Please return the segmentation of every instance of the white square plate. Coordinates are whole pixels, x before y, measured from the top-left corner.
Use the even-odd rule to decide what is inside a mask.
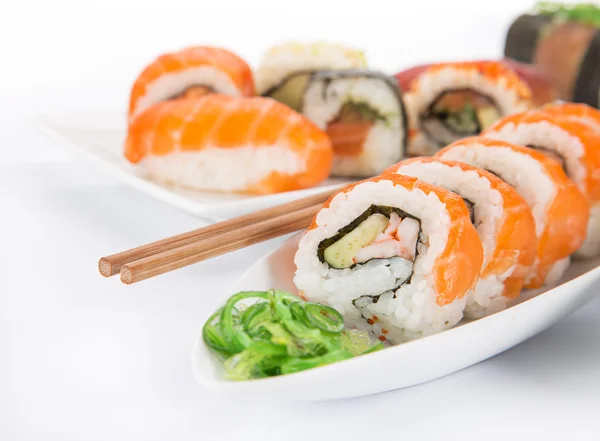
[[[329,179],[319,186],[308,189],[262,196],[196,191],[184,188],[163,186],[137,174],[136,167],[128,162],[121,153],[126,134],[125,112],[83,112],[46,115],[41,115],[36,118],[38,125],[48,134],[59,141],[73,154],[129,185],[143,192],[166,202],[194,215],[214,219],[223,219],[243,214],[321,192],[339,187],[350,181],[340,179]]]

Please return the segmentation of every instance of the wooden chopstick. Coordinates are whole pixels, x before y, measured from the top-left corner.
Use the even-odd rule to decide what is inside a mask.
[[[233,230],[182,246],[170,249],[126,264],[121,267],[121,281],[126,284],[131,284],[214,257],[279,236],[306,228],[322,204],[317,204],[271,218]]]
[[[105,277],[110,277],[119,273],[124,265],[145,259],[150,259],[156,255],[187,246],[212,237],[219,237],[221,241],[225,239],[222,235],[233,231],[237,231],[248,226],[257,225],[267,220],[278,218],[282,222],[291,222],[290,217],[285,215],[297,212],[307,207],[319,206],[329,198],[336,190],[331,190],[276,206],[264,209],[225,221],[160,240],[112,255],[101,258],[98,263],[99,272]],[[300,222],[296,221],[284,231],[277,234],[282,235],[295,230],[288,229],[296,226]],[[300,229],[307,226],[307,222],[295,229]],[[126,275],[124,280],[135,280],[135,276],[131,279]],[[134,265],[135,271],[139,271],[140,267]],[[125,272],[131,272],[131,264]],[[237,249],[250,244],[231,249]],[[273,235],[268,238],[277,237]],[[274,232],[280,231],[276,229]]]

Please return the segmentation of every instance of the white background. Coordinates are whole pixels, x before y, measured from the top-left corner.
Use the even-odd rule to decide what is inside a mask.
[[[28,119],[32,114],[82,109],[124,109],[129,88],[138,71],[158,53],[193,44],[212,44],[231,48],[256,66],[262,52],[272,44],[285,40],[332,40],[364,49],[372,66],[390,72],[425,61],[501,56],[505,31],[512,17],[531,5],[526,1],[363,1],[252,1],[212,0],[116,1],[14,0],[0,7],[0,357],[0,440],[86,440],[318,439],[363,440],[384,436],[400,440],[437,439],[494,439],[599,440],[600,380],[600,300],[595,302],[537,337],[497,357],[446,378],[417,387],[364,398],[326,403],[268,403],[255,396],[235,400],[205,391],[194,383],[189,364],[192,346],[202,324],[199,319],[215,306],[214,299],[254,260],[281,241],[272,241],[130,287],[100,278],[95,267],[99,256],[193,228],[203,222],[140,194],[74,161],[32,127]]]

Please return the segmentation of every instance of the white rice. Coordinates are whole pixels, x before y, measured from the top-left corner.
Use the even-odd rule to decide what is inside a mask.
[[[385,120],[377,120],[364,141],[362,153],[355,157],[335,155],[332,174],[339,176],[371,176],[379,174],[385,169],[403,158],[404,154],[404,136],[405,132],[402,103],[397,92],[379,77],[357,74],[357,76],[336,78],[331,82],[324,80],[313,80],[309,85],[304,96],[302,113],[318,125],[321,129],[326,130],[328,124],[338,116],[343,105],[348,102],[365,103],[385,117]]]
[[[475,226],[482,243],[484,252],[484,262],[481,268],[485,268],[493,257],[496,249],[496,236],[504,216],[504,201],[502,195],[499,191],[492,188],[489,180],[474,171],[465,171],[457,166],[452,166],[439,162],[412,162],[400,166],[395,173],[416,177],[432,184],[451,190],[474,204],[474,210]],[[506,308],[507,300],[502,295],[504,288],[504,281],[513,274],[517,266],[515,265],[503,274],[495,274],[479,280],[474,290],[470,293],[465,312],[465,316],[469,318],[477,318]]]
[[[600,203],[597,203],[591,206],[587,230],[587,236],[585,241],[578,251],[575,253],[575,257],[588,258],[596,256],[600,253]]]
[[[456,89],[469,89],[491,98],[498,107],[501,116],[519,112],[528,109],[530,105],[529,101],[523,100],[516,89],[509,86],[505,78],[501,78],[492,80],[481,74],[474,66],[471,70],[457,69],[452,66],[448,66],[432,72],[426,71],[418,78],[418,90],[412,90],[405,94],[405,103],[409,118],[409,127],[416,130],[420,130],[420,117],[439,96],[443,92]],[[413,137],[409,146],[409,153],[413,156],[434,154],[440,147],[423,133],[419,133]]]
[[[200,190],[243,192],[259,183],[273,172],[278,172],[290,175],[301,173],[306,170],[306,161],[294,152],[282,145],[275,145],[258,148],[253,146],[242,146],[234,148],[226,148],[210,147],[197,151],[181,151],[162,156],[148,155],[140,164],[142,173],[155,180],[170,185],[175,185]]]
[[[513,186],[526,201],[531,209],[536,225],[536,236],[540,239],[546,227],[546,215],[557,194],[557,190],[552,180],[547,174],[542,165],[532,157],[514,151],[509,148],[500,146],[486,146],[481,144],[473,143],[467,147],[459,145],[447,151],[441,156],[445,159],[456,160],[477,166],[495,173],[508,183]],[[549,273],[562,275],[566,269],[563,263],[557,262]],[[530,275],[526,283],[536,274],[540,258],[536,256]]]
[[[330,70],[366,67],[366,61],[362,52],[357,50],[348,48],[338,45],[321,42],[304,44],[300,43],[287,43],[271,48],[262,59],[256,74],[257,91],[261,95],[281,82],[285,77],[294,72],[301,71]]]
[[[543,121],[532,123],[522,122],[517,124],[510,122],[496,129],[493,126],[485,132],[483,136],[487,138],[501,140],[518,145],[542,147],[549,150],[554,151],[563,158],[568,175],[576,184],[582,192],[586,192],[585,184],[586,174],[586,169],[582,162],[585,151],[580,139],[567,131],[547,121]]]
[[[435,193],[426,194],[418,188],[410,191],[400,185],[396,186],[390,181],[383,180],[378,182],[367,182],[359,184],[348,193],[340,193],[334,197],[329,207],[321,210],[316,219],[318,227],[307,232],[301,240],[295,259],[297,267],[294,283],[308,300],[330,304],[344,315],[348,326],[369,330],[377,336],[398,343],[438,332],[454,325],[462,318],[466,300],[466,296],[444,306],[437,305],[432,272],[436,261],[445,248],[450,227],[450,218],[445,206]],[[380,259],[349,269],[334,269],[319,260],[317,252],[321,241],[334,235],[343,227],[349,224],[368,209],[372,204],[398,207],[421,220],[421,231],[417,257],[413,263],[400,258]],[[405,277],[412,265],[412,280],[396,289],[397,279]],[[375,296],[381,294],[376,304],[364,295]],[[356,307],[352,301],[363,297],[357,301]]]
[[[556,285],[562,277],[570,265],[571,261],[571,257],[566,257],[554,263],[548,272],[545,279],[544,284],[551,286]]]
[[[200,66],[162,75],[146,86],[146,94],[139,98],[131,115],[130,120],[152,105],[165,100],[182,92],[194,85],[202,85],[211,87],[218,93],[234,96],[240,96],[240,92],[235,84],[227,74],[217,68],[210,66]]]

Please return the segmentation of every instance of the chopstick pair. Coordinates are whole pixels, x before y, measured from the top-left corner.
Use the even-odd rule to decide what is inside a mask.
[[[110,277],[120,273],[121,282],[131,284],[205,260],[292,232],[307,228],[311,220],[322,205],[336,191],[329,191],[262,210],[171,237],[101,258],[98,264],[99,272],[105,277]]]

